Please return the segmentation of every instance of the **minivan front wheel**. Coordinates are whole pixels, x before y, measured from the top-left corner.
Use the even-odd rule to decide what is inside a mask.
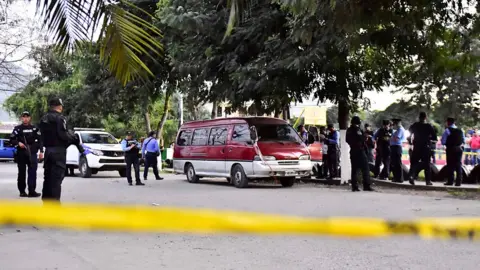
[[[244,188],[248,186],[248,179],[241,165],[235,165],[232,170],[231,175],[231,181],[232,181],[234,186],[238,188]]]
[[[195,170],[192,164],[188,164],[186,169],[187,181],[191,183],[197,183],[199,181],[199,177],[196,175]]]

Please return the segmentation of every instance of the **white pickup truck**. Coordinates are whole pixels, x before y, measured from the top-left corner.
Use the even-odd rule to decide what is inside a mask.
[[[79,135],[80,143],[85,150],[85,154],[80,154],[76,146],[72,145],[67,149],[67,169],[78,168],[82,177],[87,178],[91,177],[91,175],[96,174],[100,171],[118,171],[121,177],[125,177],[126,173],[125,168],[124,152],[122,149],[120,144],[114,136],[102,129],[74,128],[74,132]]]

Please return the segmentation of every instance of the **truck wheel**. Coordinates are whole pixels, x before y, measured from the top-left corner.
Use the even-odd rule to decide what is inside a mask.
[[[231,178],[235,187],[240,188],[244,188],[248,186],[248,179],[241,165],[235,165],[232,169],[231,174]]]
[[[282,178],[281,177],[280,182],[283,187],[292,187],[294,185],[295,181],[295,177],[290,177],[288,178]]]
[[[199,178],[196,174],[195,170],[192,164],[188,164],[186,168],[187,181],[191,183],[198,183],[199,179]]]
[[[120,177],[124,178],[125,176],[126,178],[126,169],[120,169],[122,170],[118,170]]]
[[[85,157],[83,155],[80,159],[80,163],[79,167],[80,173],[82,178],[90,178],[92,174],[92,170],[88,165],[88,163]]]

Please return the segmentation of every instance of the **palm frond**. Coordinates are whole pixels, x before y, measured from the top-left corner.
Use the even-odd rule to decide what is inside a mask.
[[[108,61],[109,69],[113,71],[116,77],[120,79],[123,85],[135,78],[144,78],[149,75],[154,76],[139,56],[145,56],[149,57],[155,61],[154,55],[160,56],[160,54],[163,50],[162,44],[154,37],[155,35],[160,37],[161,33],[150,23],[130,12],[123,9],[115,5],[109,7],[105,17],[104,24],[105,33],[101,43],[101,51],[100,55],[102,60]]]
[[[120,4],[144,13],[148,13],[125,0],[37,0],[37,12],[43,19],[43,25],[52,37],[61,52],[69,52],[88,41],[93,41],[96,33],[100,33],[101,58],[108,66],[111,72],[124,84],[136,78],[144,78],[153,74],[141,58],[146,56],[154,60],[154,56],[160,56],[163,51],[162,45],[157,38],[162,36],[159,30],[151,23],[122,8]]]

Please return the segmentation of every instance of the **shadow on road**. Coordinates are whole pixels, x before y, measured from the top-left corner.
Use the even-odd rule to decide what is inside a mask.
[[[278,186],[276,185],[272,182],[250,182],[247,188],[260,189],[273,189],[282,188],[282,186]],[[229,188],[234,188],[233,185],[225,181],[211,180],[200,180],[197,184],[211,185],[228,187]],[[183,181],[189,183],[187,182],[189,181],[185,180]]]

